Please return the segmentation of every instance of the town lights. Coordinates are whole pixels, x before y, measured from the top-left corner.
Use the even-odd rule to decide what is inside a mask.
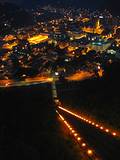
[[[114,136],[116,136],[116,133],[114,132],[111,134]]]
[[[6,83],[5,86],[8,87],[9,83]]]
[[[99,127],[98,123],[97,125],[96,123],[96,127]]]
[[[88,155],[92,155],[93,153],[93,151],[89,149],[88,148],[87,153]]]
[[[107,132],[109,132],[109,129],[104,130]]]
[[[103,127],[101,125],[100,129],[103,130]]]
[[[82,143],[81,146],[84,147],[87,145],[84,143]]]
[[[75,133],[74,135],[76,138],[77,134],[77,133]]]
[[[79,137],[76,139],[79,141],[82,139]]]
[[[72,133],[75,133],[74,129],[73,131],[72,129]]]

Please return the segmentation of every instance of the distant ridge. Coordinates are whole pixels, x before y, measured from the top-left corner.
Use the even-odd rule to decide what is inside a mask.
[[[31,8],[35,7],[39,5],[42,6],[47,5],[49,4],[53,6],[66,7],[71,7],[69,6],[73,7],[88,8],[91,10],[99,9],[100,10],[106,9],[111,11],[111,12],[115,14],[120,15],[120,13],[119,0],[98,0],[100,1],[96,0],[16,0],[18,1],[14,0],[2,0],[2,2],[6,1],[13,2],[26,8]]]

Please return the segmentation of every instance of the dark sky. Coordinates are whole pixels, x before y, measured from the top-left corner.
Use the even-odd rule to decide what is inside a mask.
[[[6,2],[4,1],[11,2],[12,2],[20,4],[34,4],[38,2],[39,3],[43,2],[50,3],[52,2],[53,3],[57,1],[59,1],[63,3],[64,5],[64,1],[66,3],[72,4],[72,3],[77,5],[78,6],[89,8],[93,8],[91,9],[98,8],[106,8],[114,11],[120,13],[120,2],[119,2],[120,0],[0,0],[0,2]]]
[[[68,0],[70,1],[66,0],[58,0],[61,1],[69,1],[67,2],[72,1],[73,1],[74,4],[75,2],[76,1],[82,4],[82,3],[85,4],[85,3],[91,5],[95,6],[100,4],[103,5],[107,3],[108,3],[108,6],[111,5],[109,6],[117,4],[115,5],[119,5],[118,4],[114,3],[118,1],[119,3],[119,0]],[[39,2],[44,1],[49,2],[53,1],[51,2],[55,1],[56,3],[56,0],[0,0],[0,2],[7,2],[5,1],[10,2],[19,3],[23,3],[27,1],[29,2],[30,1],[34,3],[36,3],[38,1]]]

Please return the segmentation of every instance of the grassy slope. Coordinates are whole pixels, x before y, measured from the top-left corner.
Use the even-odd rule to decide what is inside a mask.
[[[54,110],[51,97],[51,93],[50,86],[45,87],[35,86],[34,87],[10,88],[4,89],[0,91],[0,99],[1,103],[0,112],[0,144],[1,150],[0,159],[8,159],[7,157],[13,160],[25,159],[44,160],[48,159],[59,160],[64,160],[71,159],[76,160],[80,158],[79,150],[75,148],[76,146],[72,143],[69,135],[64,133],[61,129],[60,124]]]

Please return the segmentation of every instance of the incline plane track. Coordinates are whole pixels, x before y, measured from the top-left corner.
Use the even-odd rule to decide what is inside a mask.
[[[103,127],[105,126],[100,126],[99,123],[96,123],[89,120],[80,116],[81,115],[76,115],[76,114],[62,107],[63,106],[58,105],[57,108],[60,114],[70,123],[74,124],[74,126],[81,135],[87,142],[100,156],[102,160],[119,160],[120,158],[119,150],[120,146],[120,135],[118,132],[112,131],[110,129]]]
[[[66,107],[64,107],[57,96],[57,90],[54,77],[53,78],[52,89],[53,97],[55,104],[57,112],[57,113],[62,121],[63,121],[65,125],[74,137],[76,141],[80,143],[81,145],[81,137],[83,138],[86,143],[83,145],[89,144],[88,146],[93,149],[89,149],[87,147],[84,151],[80,150],[83,154],[86,150],[86,155],[85,153],[84,156],[88,156],[91,160],[100,160],[98,159],[107,160],[119,160],[120,158],[120,152],[119,154],[120,146],[120,134],[118,131],[112,130],[106,127],[104,127],[106,126],[95,121],[93,121],[79,113],[76,113],[70,110]],[[73,128],[74,125],[74,130]],[[77,133],[76,131],[77,129]]]

